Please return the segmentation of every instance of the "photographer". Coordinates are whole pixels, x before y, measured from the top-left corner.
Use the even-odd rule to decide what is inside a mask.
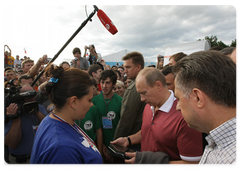
[[[164,56],[160,55],[158,55],[157,58],[157,69],[162,70],[163,69],[164,61]]]
[[[12,103],[6,108],[6,111],[5,120],[9,118],[10,117],[9,121],[5,123],[4,130],[5,139],[4,140],[4,144],[8,147],[9,153],[9,162],[12,163],[29,163],[30,159],[29,160],[30,156],[36,131],[42,119],[47,115],[47,111],[46,110],[43,106],[36,103],[33,105],[34,104],[24,105],[25,104],[35,101],[35,97],[29,96],[25,96],[24,99],[24,104],[20,104]],[[28,84],[26,84],[22,86],[22,87],[19,91],[19,96],[25,92],[32,92],[32,90],[35,90]],[[23,108],[25,105],[30,111],[27,112],[25,107],[25,112]],[[8,158],[5,158],[5,159],[7,163]],[[19,114],[19,110],[21,110],[20,112]]]
[[[102,58],[100,53],[97,53],[94,45],[89,45],[89,47],[87,46],[84,47],[85,51],[83,57],[86,58],[86,53],[87,49],[89,50],[90,54],[88,60],[90,63],[90,65],[94,64],[101,63],[101,60]]]

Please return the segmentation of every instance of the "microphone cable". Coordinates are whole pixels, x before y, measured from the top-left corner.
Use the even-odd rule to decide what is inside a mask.
[[[88,17],[87,10],[87,5],[85,5],[85,12],[87,17]],[[92,19],[88,20],[91,22],[92,22]]]

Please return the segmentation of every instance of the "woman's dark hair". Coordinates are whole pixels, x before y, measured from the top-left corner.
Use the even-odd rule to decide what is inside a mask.
[[[61,67],[51,65],[47,70],[46,73],[47,77],[48,76],[53,78],[58,81],[50,82],[46,83],[46,90],[49,95],[50,93],[50,99],[57,109],[61,108],[65,105],[67,98],[74,96],[75,96],[80,99],[81,98],[89,93],[89,87],[93,85],[92,80],[91,80],[89,75],[83,71],[79,69],[75,68],[71,68],[67,70],[65,70]]]

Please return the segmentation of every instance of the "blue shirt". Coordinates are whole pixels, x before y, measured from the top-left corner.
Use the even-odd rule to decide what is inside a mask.
[[[46,116],[39,126],[34,140],[34,144],[32,150],[31,158],[30,163],[33,164],[37,163],[60,164],[76,164],[80,163],[91,164],[98,164],[102,163],[102,158],[99,152],[96,147],[97,146],[92,145],[87,141],[85,137],[84,137],[68,124],[51,118],[48,116]]]

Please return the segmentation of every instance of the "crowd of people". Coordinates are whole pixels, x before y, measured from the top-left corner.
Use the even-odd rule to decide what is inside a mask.
[[[157,64],[145,68],[143,55],[138,52],[131,52],[122,57],[124,65],[111,67],[105,63],[100,53],[97,53],[94,45],[84,46],[84,55],[78,47],[73,49],[73,59],[71,63],[64,61],[58,66],[53,63],[46,67],[48,55],[44,55],[35,63],[30,59],[20,60],[18,55],[12,65],[6,65],[4,72],[5,104],[4,129],[5,161],[11,164],[18,163],[47,164],[80,163],[91,164],[110,163],[181,164],[230,164],[236,162],[236,49],[229,47],[219,51],[214,48],[206,51],[195,52],[189,55],[180,52],[171,56],[168,64],[164,66],[164,56],[157,56]],[[124,160],[113,153],[109,147],[116,145],[131,149],[131,152],[124,153]],[[37,76],[38,81],[34,84],[32,83]],[[43,69],[45,74],[39,75]],[[90,56],[86,55],[88,49]]]

